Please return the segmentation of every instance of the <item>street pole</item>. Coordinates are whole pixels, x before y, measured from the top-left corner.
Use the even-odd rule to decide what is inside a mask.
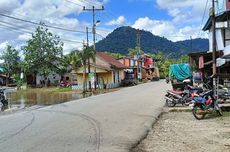
[[[84,5],[83,10],[86,11],[92,11],[93,13],[93,29],[92,27],[93,32],[92,30],[93,36],[93,46],[95,53],[95,57],[96,55],[96,30],[95,15],[95,11],[97,11],[104,10],[104,6],[101,7],[103,8],[97,9],[93,6],[92,5],[92,9],[86,9]],[[95,58],[94,65],[94,80],[95,78],[94,83],[94,88],[96,91],[96,85],[97,87],[96,82],[96,60]]]
[[[88,71],[89,85],[89,89],[90,93],[92,90],[90,76],[90,72],[91,74],[90,67],[90,58],[88,58]],[[86,27],[86,31],[87,43],[86,45],[88,50],[89,47],[89,43],[88,34],[88,27]]]
[[[142,69],[141,68],[142,64],[141,66],[142,60],[142,58],[140,56],[141,52],[140,47],[140,32],[138,29],[137,34],[137,50],[138,48],[137,53],[137,62],[138,60],[137,70],[138,76],[139,74],[138,79],[141,80],[142,78]]]
[[[193,46],[192,41],[192,36],[190,36],[191,44],[191,52],[193,51],[192,44]]]
[[[212,64],[213,72],[213,87],[214,97],[218,96],[217,95],[216,90],[216,77],[215,79],[216,73],[216,27],[215,23],[216,25],[215,14],[215,0],[212,0],[212,13],[211,11],[212,15],[211,13],[212,17],[212,54],[213,66]]]

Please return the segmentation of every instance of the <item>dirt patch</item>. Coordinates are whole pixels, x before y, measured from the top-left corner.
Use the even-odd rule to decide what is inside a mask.
[[[217,117],[213,116],[208,118],[204,120],[196,120],[193,116],[191,112],[169,112],[164,114],[163,114],[161,118],[156,122],[152,129],[147,136],[138,146],[131,150],[131,152],[176,152],[180,151],[197,152],[202,152],[206,151],[213,152],[230,152],[230,113],[226,112],[223,117]]]

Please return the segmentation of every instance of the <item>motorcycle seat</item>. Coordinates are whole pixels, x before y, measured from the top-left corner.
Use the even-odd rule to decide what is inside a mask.
[[[180,95],[184,92],[183,91],[177,90],[167,90],[170,92],[175,94]]]

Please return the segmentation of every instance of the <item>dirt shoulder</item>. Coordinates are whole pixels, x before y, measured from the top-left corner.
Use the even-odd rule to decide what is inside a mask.
[[[156,122],[152,129],[147,136],[138,146],[131,150],[131,152],[176,152],[180,151],[195,152],[202,152],[206,151],[213,152],[230,152],[230,112],[225,112],[223,117],[209,117],[204,120],[196,120],[193,116],[191,112],[169,112],[163,114],[160,119]]]

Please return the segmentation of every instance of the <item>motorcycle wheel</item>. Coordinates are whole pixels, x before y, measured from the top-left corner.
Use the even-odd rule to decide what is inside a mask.
[[[199,120],[204,119],[204,118],[206,114],[204,111],[203,109],[202,111],[202,108],[200,106],[196,105],[195,104],[192,110],[193,116],[197,119]]]
[[[176,102],[171,101],[167,99],[166,100],[166,105],[169,107],[174,107],[176,104]]]
[[[3,106],[8,106],[8,101],[5,99],[4,99],[0,102],[2,102]]]

